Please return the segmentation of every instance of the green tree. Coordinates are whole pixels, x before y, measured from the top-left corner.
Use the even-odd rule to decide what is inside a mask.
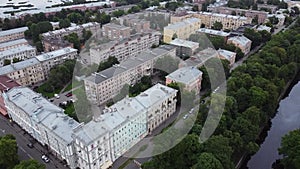
[[[29,160],[21,161],[21,163],[20,163],[13,168],[14,169],[46,169],[46,166],[43,164],[42,164],[35,160],[31,159]]]
[[[222,30],[223,28],[223,24],[220,22],[217,21],[213,24],[212,29],[218,30]]]
[[[79,35],[78,37],[77,33],[72,33],[64,37],[64,39],[71,43],[73,43],[74,48],[78,49],[80,52],[81,43],[80,42]]]
[[[71,23],[69,19],[67,18],[65,19],[60,19],[59,22],[59,27],[62,28],[66,28],[71,26]]]
[[[176,39],[177,38],[178,38],[177,34],[175,32],[172,37],[172,40]]]
[[[283,155],[283,157],[282,162],[286,169],[299,169],[300,167],[300,129],[289,132],[287,135],[286,135],[282,137],[281,146],[278,150],[279,150],[279,154]]]
[[[11,60],[9,59],[5,59],[4,62],[3,66],[10,65],[11,64]]]
[[[112,56],[111,56],[106,60],[108,61],[104,61],[100,63],[98,68],[98,72],[102,71],[110,67],[111,67],[115,64],[119,64],[119,62],[116,57]]]
[[[11,169],[19,162],[18,157],[18,153],[17,155],[18,149],[18,147],[15,138],[11,135],[5,135],[7,136],[0,137],[0,167],[3,168]]]
[[[210,153],[202,153],[200,156],[196,165],[194,168],[195,169],[223,169],[223,167],[221,163],[218,159],[216,159],[214,155]]]

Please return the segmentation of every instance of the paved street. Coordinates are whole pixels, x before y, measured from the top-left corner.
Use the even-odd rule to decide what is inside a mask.
[[[53,155],[49,155],[50,162],[48,163],[44,163],[41,158],[42,154],[46,152],[46,149],[39,144],[40,143],[35,142],[33,148],[29,148],[27,145],[32,139],[33,138],[29,135],[16,124],[14,123],[11,124],[8,119],[0,115],[0,136],[2,136],[6,134],[11,134],[15,136],[17,141],[18,147],[18,151],[19,159],[22,160],[35,159],[42,163],[46,164],[46,169],[53,169],[57,168],[62,169],[66,169],[68,168],[64,166],[61,161],[57,160]]]

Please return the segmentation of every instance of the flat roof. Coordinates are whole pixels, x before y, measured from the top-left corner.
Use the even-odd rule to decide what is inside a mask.
[[[199,47],[199,43],[191,41],[181,39],[177,38],[173,40],[170,42],[171,45],[180,46],[191,48],[197,48]]]
[[[41,123],[59,137],[64,140],[68,143],[72,142],[72,136],[71,138],[73,128],[79,125],[79,123],[65,114],[64,115],[64,110],[53,104],[47,100],[48,99],[43,98],[41,94],[37,93],[26,87],[15,87],[6,93],[6,97],[20,109],[21,109],[26,113],[37,123]]]
[[[2,48],[10,46],[14,46],[14,45],[27,43],[29,42],[25,39],[19,39],[15,40],[6,42],[0,43],[0,48]]]
[[[120,25],[113,23],[109,23],[104,25],[101,27],[106,27],[112,29],[117,29],[122,30],[129,29],[130,31],[131,28],[126,26]]]
[[[23,69],[27,67],[35,65],[40,63],[34,56],[33,58],[27,59],[26,60],[15,63],[1,67],[0,68],[0,75],[5,75],[9,73],[15,72],[15,71]]]
[[[250,40],[244,36],[233,36],[235,37],[231,37],[227,40],[232,41],[233,41],[244,46],[248,43],[252,41]]]
[[[197,32],[209,34],[220,36],[226,37],[230,35],[231,34],[223,31],[221,31],[210,29],[205,28],[201,28],[196,31]]]
[[[11,29],[3,31],[0,31],[0,37],[3,36],[5,36],[17,33],[26,32],[24,31],[28,30],[28,27],[21,27],[19,28]]]
[[[172,30],[176,29],[175,30],[182,27],[185,27],[189,24],[198,23],[196,22],[201,22],[201,20],[197,18],[188,18],[180,22],[175,22],[177,23],[170,24],[163,29],[174,29]]]
[[[77,52],[77,49],[75,49],[70,47],[66,47],[68,48],[64,48],[50,52],[46,53],[36,56],[37,59],[42,62],[48,60],[58,57],[65,55],[70,53]]]
[[[22,53],[28,51],[33,51],[37,50],[33,47],[29,45],[24,45],[10,49],[5,50],[0,52],[0,58],[2,58],[6,56],[15,54],[20,53]]]
[[[97,84],[98,84],[117,75],[127,71],[138,66],[149,60],[168,54],[169,52],[175,48],[175,47],[168,45],[164,45],[157,48],[145,50],[146,51],[142,52],[136,56],[134,57],[129,58],[126,60],[117,65],[115,65],[98,73],[93,74],[85,79],[86,80],[93,82]]]
[[[237,54],[234,52],[223,49],[218,49],[218,53],[224,57],[228,60],[229,60],[234,56]]]
[[[177,82],[179,82],[185,84],[189,84],[191,83],[200,77],[202,77],[202,73],[198,68],[191,66],[187,67],[184,67],[180,68],[166,76],[166,78],[168,78]]]
[[[129,121],[138,114],[144,113],[146,118],[147,112],[147,108],[152,106],[163,99],[168,97],[178,91],[174,89],[160,84],[156,84],[142,93],[135,97],[127,97],[119,101],[113,105],[109,107],[104,109],[102,114],[97,118],[89,122],[83,126],[79,128],[74,130],[74,136],[87,144],[93,143],[96,139],[117,129],[123,124]],[[145,122],[146,125],[146,119],[142,119],[138,122]]]
[[[184,61],[185,65],[188,66],[198,66],[204,64],[205,61],[209,60],[209,59],[214,57],[218,57],[218,53],[217,50],[216,50],[212,48],[207,48],[203,50],[192,56],[188,59]]]

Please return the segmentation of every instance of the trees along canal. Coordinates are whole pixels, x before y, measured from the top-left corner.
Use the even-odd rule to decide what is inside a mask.
[[[142,165],[143,169],[164,169],[171,168],[176,169],[196,167],[198,162],[202,163],[204,158],[208,158],[218,164],[219,164],[215,159],[219,160],[224,169],[231,169],[244,153],[254,153],[258,150],[258,146],[255,142],[260,134],[260,129],[265,125],[267,121],[275,112],[279,97],[287,83],[292,80],[295,74],[299,71],[300,53],[300,19],[296,23],[291,29],[273,36],[271,40],[263,47],[261,51],[250,58],[244,63],[233,71],[230,76],[227,83],[227,98],[224,112],[218,127],[213,136],[209,140],[202,144],[193,153],[187,154],[186,149],[182,149],[176,146],[169,151],[157,156],[153,157],[152,160]],[[196,127],[202,126],[207,114],[208,110],[205,106],[200,106]],[[191,163],[185,158],[191,156],[197,156],[196,160]],[[186,138],[192,137],[198,137],[191,132]],[[184,144],[189,145],[188,141],[182,141],[180,145]],[[207,154],[203,157],[202,153],[210,153],[209,158]],[[199,132],[195,128],[190,131]]]

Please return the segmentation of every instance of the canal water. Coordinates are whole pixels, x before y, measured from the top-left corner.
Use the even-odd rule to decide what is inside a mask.
[[[300,81],[298,81],[293,87],[287,97],[280,101],[276,116],[272,120],[272,125],[265,140],[261,146],[259,151],[254,155],[251,158],[247,165],[248,169],[271,169],[274,162],[278,159],[282,158],[277,151],[280,146],[281,142],[281,138],[290,131],[300,128]]]

